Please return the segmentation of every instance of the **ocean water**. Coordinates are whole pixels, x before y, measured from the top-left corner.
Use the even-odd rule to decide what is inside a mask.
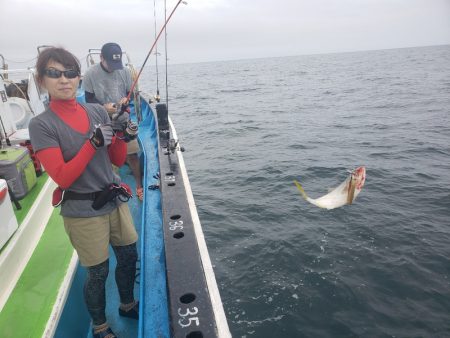
[[[450,46],[429,47],[177,65],[169,66],[169,109],[181,142],[186,149],[184,156],[231,332],[236,337],[450,337]],[[366,184],[354,204],[328,211],[316,207],[302,199],[293,182],[298,179],[312,198],[319,197],[343,181],[350,170],[362,165],[368,170]],[[148,83],[155,78],[151,71],[143,74]]]

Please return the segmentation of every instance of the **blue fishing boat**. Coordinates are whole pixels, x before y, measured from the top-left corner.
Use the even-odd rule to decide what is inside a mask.
[[[34,157],[28,134],[27,123],[31,117],[43,112],[48,103],[48,97],[40,89],[35,80],[33,69],[8,69],[2,56],[3,63],[0,72],[0,115],[1,119],[0,180],[1,241],[0,263],[0,337],[91,337],[90,319],[82,297],[82,292],[86,270],[79,265],[77,256],[66,235],[59,209],[51,207],[51,197],[56,185]],[[139,236],[139,251],[138,274],[135,287],[136,298],[140,300],[140,321],[119,317],[117,310],[119,300],[113,274],[109,274],[107,285],[107,314],[108,322],[118,337],[187,337],[191,338],[210,337],[231,337],[182,155],[182,149],[165,103],[161,103],[149,94],[142,92],[135,86],[135,98],[130,104],[130,118],[139,124],[140,157],[143,176],[144,198],[141,203],[136,197],[128,201]],[[119,169],[122,180],[134,188],[134,179],[129,168],[124,166]],[[23,181],[26,194],[19,197],[17,183]],[[19,167],[18,153],[28,160],[26,166]],[[77,100],[84,102],[84,91],[80,86]],[[110,271],[114,271],[115,257],[110,254]],[[2,173],[2,164],[9,169]],[[28,177],[22,174],[26,167]],[[134,70],[130,61],[126,65]],[[30,165],[35,171],[30,175]],[[97,52],[90,50],[90,57]]]

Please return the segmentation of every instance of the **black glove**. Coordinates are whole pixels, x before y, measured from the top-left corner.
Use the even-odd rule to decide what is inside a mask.
[[[95,149],[106,146],[110,145],[114,134],[112,127],[108,124],[104,125],[101,125],[96,128],[93,132],[93,134],[89,140],[92,145],[93,145]]]
[[[127,128],[127,124],[129,119],[129,115],[127,112],[123,112],[123,113],[117,115],[113,115],[113,116],[111,119],[111,125],[113,130],[116,131],[123,131]]]

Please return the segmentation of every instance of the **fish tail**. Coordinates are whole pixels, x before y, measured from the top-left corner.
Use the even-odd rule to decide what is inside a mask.
[[[300,183],[296,180],[294,180],[294,182],[301,194],[304,198],[306,201],[308,198],[308,197],[306,193]]]

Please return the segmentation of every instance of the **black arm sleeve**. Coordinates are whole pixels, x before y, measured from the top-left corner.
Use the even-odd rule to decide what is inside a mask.
[[[101,104],[97,99],[95,96],[95,94],[90,92],[85,91],[85,99],[87,103],[96,103]]]

